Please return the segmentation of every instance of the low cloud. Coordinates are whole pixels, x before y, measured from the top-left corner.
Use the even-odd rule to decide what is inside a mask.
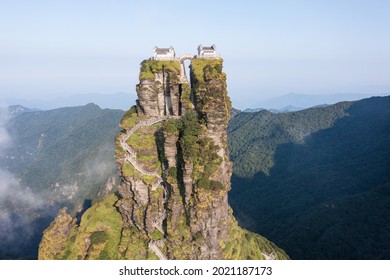
[[[33,222],[42,216],[42,208],[44,200],[33,193],[27,188],[22,186],[14,175],[7,171],[0,169],[0,251],[4,251],[10,253],[18,255],[20,253],[29,255],[33,255],[28,248],[31,244],[31,240],[37,236],[37,224]]]
[[[113,156],[111,159],[107,158],[107,155],[113,155],[114,152],[107,144],[105,147],[100,148],[100,150],[95,157],[89,160],[85,163],[86,176],[89,181],[104,181],[111,177],[115,172],[115,165]]]
[[[45,205],[45,199],[34,193],[27,187],[21,185],[17,178],[9,172],[0,169],[0,252],[4,253],[11,254],[8,258],[21,257],[35,258],[37,246],[42,232],[54,215],[53,209]]]
[[[21,186],[19,182],[13,174],[7,171],[0,169],[0,203],[3,207],[8,205],[16,207],[21,209],[28,208],[37,208],[41,207],[43,203],[42,199],[35,194],[28,188]]]
[[[31,222],[39,216],[38,210],[43,206],[44,200],[34,193],[27,187],[22,186],[17,178],[13,174],[6,170],[0,168],[0,251],[14,254],[18,254],[21,250],[25,250],[29,245],[30,240],[36,236],[36,226]],[[4,157],[7,151],[12,145],[12,139],[7,130],[6,124],[9,119],[8,111],[4,109],[0,109],[0,158]]]

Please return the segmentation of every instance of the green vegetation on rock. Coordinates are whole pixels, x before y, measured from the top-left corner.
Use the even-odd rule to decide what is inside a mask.
[[[134,226],[129,228],[123,228],[122,233],[121,240],[119,245],[119,249],[120,255],[117,259],[133,259],[138,260],[147,259],[149,254],[148,249],[148,244],[149,240]]]
[[[122,220],[120,214],[114,206],[118,199],[115,194],[111,194],[103,200],[96,203],[89,209],[83,215],[79,226],[76,225],[74,221],[63,209],[56,219],[44,233],[40,248],[39,259],[117,259],[117,247],[121,236]]]
[[[228,123],[230,116],[230,111],[232,107],[230,99],[227,94],[226,75],[222,70],[223,59],[206,59],[198,58],[192,60],[191,67],[192,71],[191,82],[192,83],[195,100],[195,107],[201,118],[203,118],[207,123],[207,119],[212,118],[221,121],[221,125],[225,125]]]
[[[211,182],[210,178],[220,165],[222,160],[217,154],[218,148],[211,139],[204,136],[204,125],[200,123],[195,112],[189,111],[182,119],[182,123],[180,129],[180,137],[179,142],[182,149],[184,160],[193,164],[193,177],[196,182],[196,186],[201,188],[212,189],[216,187],[221,188],[220,184]]]
[[[226,243],[222,243],[223,253],[225,259],[232,260],[264,260],[268,258],[277,260],[284,259],[289,259],[286,253],[274,244],[263,237],[247,230],[243,229],[238,226],[236,221],[232,219],[229,226],[229,239]]]
[[[153,79],[155,78],[154,74],[163,70],[163,69],[168,73],[176,74],[171,76],[177,77],[179,75],[180,71],[180,63],[177,61],[162,61],[150,59],[147,60],[144,60],[141,64],[141,70],[139,76],[139,80],[146,79]]]
[[[150,237],[151,237],[151,239],[155,240],[159,240],[163,238],[164,237],[163,233],[162,233],[157,229],[155,229],[152,233]]]
[[[122,166],[121,168],[122,170],[123,175],[127,177],[132,177],[139,173],[133,166],[131,163],[127,162],[125,162]]]
[[[127,139],[126,143],[136,151],[137,155],[136,159],[146,171],[161,173],[161,163],[159,160],[156,138],[154,134],[156,130],[160,128],[162,124],[155,124],[151,126],[142,126]],[[156,176],[150,175],[145,175],[136,170],[130,162],[126,162],[121,165],[123,176],[140,178],[147,184],[152,184],[157,180]],[[139,122],[139,117],[138,119],[136,111],[133,106],[124,116],[121,122],[122,127],[128,130],[130,129]],[[123,148],[119,143],[119,138],[123,136],[121,133],[116,140],[116,158],[122,158],[125,152]],[[132,126],[127,126],[128,124],[132,124]]]
[[[191,63],[191,68],[198,81],[201,83],[207,82],[213,79],[220,79],[223,74],[222,71],[222,66],[223,60],[221,59],[210,59],[196,58],[198,59],[193,59]]]
[[[129,129],[134,126],[139,122],[139,117],[138,119],[137,113],[136,106],[133,106],[124,114],[120,123],[120,127],[123,129]]]
[[[183,108],[184,108],[187,110],[191,110],[193,109],[193,105],[191,101],[191,88],[189,84],[185,83],[180,85],[182,90],[180,100],[181,103]]]
[[[166,122],[163,127],[164,132],[168,135],[175,135],[179,134],[179,142],[181,149],[184,162],[191,162],[193,165],[193,177],[197,182],[195,186],[208,189],[222,188],[224,186],[219,182],[213,181],[209,179],[221,163],[222,159],[217,155],[218,148],[211,139],[205,136],[206,133],[205,126],[202,120],[199,120],[197,114],[193,111],[188,111],[181,120],[177,120],[173,119]],[[175,174],[171,174],[172,170],[168,170],[168,174],[173,178],[178,175],[176,171]]]
[[[181,128],[181,120],[174,119],[170,119],[166,121],[165,120],[163,127],[164,132],[168,135],[178,135]]]

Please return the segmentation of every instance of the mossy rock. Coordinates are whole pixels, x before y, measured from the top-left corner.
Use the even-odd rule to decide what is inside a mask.
[[[132,106],[124,115],[120,123],[120,127],[127,130],[131,128],[137,124],[140,121],[137,115],[137,111],[136,106]]]
[[[155,77],[154,73],[162,72],[163,70],[168,73],[171,74],[171,79],[179,79],[177,78],[180,73],[180,63],[177,61],[161,61],[150,59],[146,60],[144,60],[141,64],[141,70],[139,76],[139,80],[146,79],[152,79],[152,81]]]
[[[196,80],[200,83],[203,83],[210,80],[211,78],[215,79],[217,78],[221,78],[222,72],[222,66],[223,60],[221,59],[209,59],[197,58],[192,60],[191,65],[191,70],[192,70]]]
[[[229,222],[229,239],[226,243],[222,242],[220,244],[223,250],[224,259],[233,260],[262,260],[266,259],[266,256],[273,256],[274,259],[279,260],[285,260],[289,259],[288,255],[281,249],[271,242],[265,238],[259,235],[241,228],[237,224],[237,223],[232,216]]]
[[[156,240],[160,240],[164,237],[163,233],[161,233],[158,229],[154,229],[154,230],[150,236],[151,239]]]

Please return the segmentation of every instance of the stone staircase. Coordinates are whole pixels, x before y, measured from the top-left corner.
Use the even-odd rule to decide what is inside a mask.
[[[158,256],[160,260],[167,260],[167,258],[161,251],[157,246],[156,241],[150,241],[148,247]]]
[[[156,172],[151,172],[144,169],[141,164],[137,163],[137,154],[134,148],[127,144],[127,140],[142,126],[150,126],[157,123],[171,118],[176,119],[180,118],[180,116],[158,116],[160,117],[151,118],[147,120],[138,123],[124,134],[119,141],[122,147],[126,152],[125,156],[126,160],[130,162],[136,170],[144,175],[151,176],[155,176],[159,179],[153,184],[152,189],[156,189],[163,181],[162,177]]]

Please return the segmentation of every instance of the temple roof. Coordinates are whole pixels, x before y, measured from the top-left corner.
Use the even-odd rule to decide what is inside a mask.
[[[210,51],[215,51],[216,47],[214,44],[211,46],[205,46],[199,45],[198,48],[199,50]]]
[[[154,50],[155,53],[158,54],[165,54],[171,52],[175,51],[174,50],[173,47],[167,48],[161,48],[155,47]]]

